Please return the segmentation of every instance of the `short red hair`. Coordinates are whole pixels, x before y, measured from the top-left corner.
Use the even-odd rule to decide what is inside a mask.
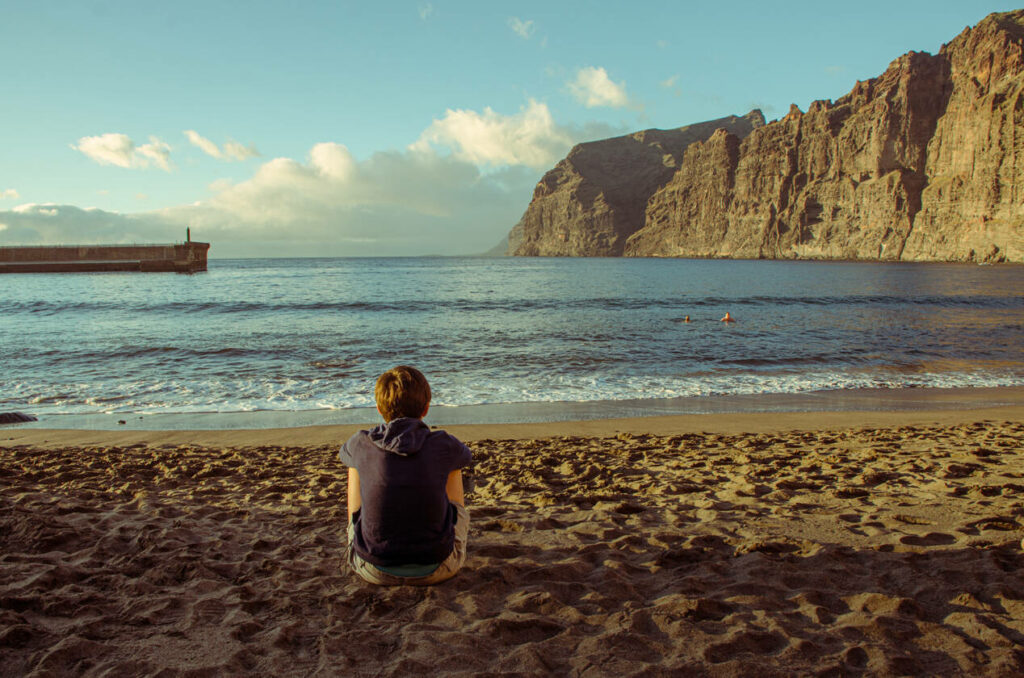
[[[375,388],[375,398],[378,409],[383,417],[388,421],[402,417],[421,418],[431,402],[431,390],[426,378],[419,370],[409,366],[400,365],[384,373],[378,378]]]

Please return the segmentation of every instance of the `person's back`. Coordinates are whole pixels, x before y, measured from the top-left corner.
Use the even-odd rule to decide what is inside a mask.
[[[465,560],[469,517],[465,504],[460,469],[472,461],[469,449],[454,437],[442,431],[432,431],[422,420],[429,408],[430,390],[424,375],[413,368],[400,366],[383,374],[378,380],[375,392],[378,408],[386,423],[355,434],[342,446],[339,457],[349,468],[349,534],[348,560],[354,571],[367,581],[379,584],[434,584],[454,576]]]

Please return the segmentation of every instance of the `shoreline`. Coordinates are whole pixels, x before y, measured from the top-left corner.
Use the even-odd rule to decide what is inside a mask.
[[[732,411],[720,408],[724,402],[705,402],[704,412],[658,413],[659,409],[649,407],[646,415],[610,416],[544,421],[501,421],[480,423],[451,416],[471,408],[432,408],[426,422],[434,428],[444,428],[464,441],[537,439],[570,436],[598,438],[621,434],[666,436],[690,433],[751,434],[801,430],[829,430],[868,426],[884,428],[911,425],[954,425],[987,420],[1024,421],[1024,386],[980,389],[908,389],[853,393],[823,392],[793,396],[750,396],[766,407],[759,411]],[[25,446],[52,448],[64,446],[156,445],[199,445],[208,447],[278,445],[305,447],[339,444],[356,431],[379,422],[364,415],[359,421],[291,426],[209,428],[194,423],[205,423],[202,415],[175,414],[147,416],[142,422],[170,422],[176,425],[159,428],[143,428],[136,423],[114,428],[65,428],[48,426],[49,420],[0,427],[0,447]],[[263,420],[280,424],[294,418],[295,413],[275,412]],[[207,422],[226,415],[208,415]],[[724,400],[735,405],[737,397]],[[615,410],[596,410],[612,414]]]
[[[611,419],[646,418],[673,415],[741,414],[775,412],[873,411],[908,411],[989,407],[1024,404],[1024,385],[1010,386],[870,388],[824,390],[789,393],[766,393],[690,396],[670,398],[576,401],[545,401],[459,405],[431,404],[430,423],[437,426],[474,425],[535,424]],[[377,423],[379,416],[374,407],[354,407],[341,409],[154,412],[34,413],[29,407],[17,410],[38,417],[38,421],[13,425],[31,429],[127,430],[217,430],[294,428]]]

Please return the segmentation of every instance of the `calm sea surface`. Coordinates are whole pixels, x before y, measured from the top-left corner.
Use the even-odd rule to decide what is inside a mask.
[[[39,414],[86,413],[221,412],[342,409],[372,406],[372,384],[379,372],[401,362],[416,365],[429,376],[437,405],[637,400],[726,394],[793,393],[834,389],[1024,385],[1024,267],[838,263],[622,259],[564,259],[399,258],[350,259],[211,260],[208,274],[19,274],[0,277],[0,410]],[[727,310],[740,321],[732,326],[718,322]]]

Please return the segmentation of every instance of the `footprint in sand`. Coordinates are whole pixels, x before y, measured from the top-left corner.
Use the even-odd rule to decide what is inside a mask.
[[[734,658],[740,653],[749,653],[757,655],[769,655],[777,653],[788,645],[787,639],[778,632],[748,631],[734,634],[729,640],[710,645],[705,652],[705,658],[711,663],[721,663]]]
[[[956,542],[956,536],[946,533],[932,532],[925,535],[907,535],[900,538],[901,544],[916,546],[940,546],[952,544]]]

